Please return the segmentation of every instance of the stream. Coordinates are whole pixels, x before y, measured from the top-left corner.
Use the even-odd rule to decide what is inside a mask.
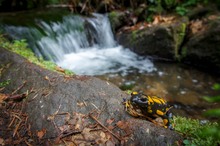
[[[36,11],[27,13],[23,12],[17,13],[1,14],[0,21],[1,30],[13,39],[26,39],[30,48],[34,51],[36,55],[52,61],[63,68],[71,70],[75,73],[81,75],[91,75],[113,83],[126,91],[127,89],[141,91],[149,95],[155,95],[163,97],[175,106],[173,109],[174,115],[179,115],[193,118],[204,119],[202,113],[208,109],[218,107],[220,106],[220,104],[214,103],[208,103],[203,100],[202,97],[219,95],[220,92],[212,89],[213,84],[220,83],[220,78],[198,70],[188,66],[164,62],[155,62],[148,57],[139,56],[128,49],[120,45],[115,41],[107,15],[94,14],[93,16],[89,18],[62,12],[48,12]]]

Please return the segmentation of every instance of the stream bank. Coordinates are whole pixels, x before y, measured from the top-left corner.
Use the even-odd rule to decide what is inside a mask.
[[[137,119],[132,118],[126,113],[122,104],[123,98],[130,96],[114,85],[108,82],[93,77],[85,76],[64,76],[60,74],[46,70],[35,65],[20,56],[2,48],[0,49],[1,75],[0,82],[10,80],[10,83],[1,89],[2,95],[12,94],[21,95],[25,94],[26,98],[17,107],[14,103],[14,112],[23,124],[32,132],[31,136],[36,137],[40,139],[41,144],[48,144],[46,143],[58,144],[63,142],[67,136],[63,136],[74,130],[85,132],[78,132],[78,134],[82,134],[85,136],[83,140],[76,140],[82,137],[72,136],[72,141],[78,144],[82,143],[89,144],[98,144],[109,143],[115,145],[119,144],[150,145],[165,145],[169,144],[173,145],[177,141],[181,140],[181,136],[174,131],[157,126],[150,122],[145,120]],[[117,133],[116,136],[100,129],[97,125],[97,121],[106,125],[112,126],[116,124],[118,126],[112,129],[113,133]],[[11,135],[10,130],[4,130],[3,135],[0,135],[3,138],[9,140],[7,135]],[[15,123],[14,128],[17,127],[16,133],[20,134],[24,132],[20,126]],[[30,138],[30,133],[28,133],[29,141],[19,141],[28,143],[37,142]],[[11,108],[9,101],[9,105],[5,102],[5,107]],[[12,140],[10,144],[17,142]],[[24,119],[20,117],[24,115]],[[92,133],[93,129],[96,133]],[[18,137],[14,136],[14,140]],[[32,143],[36,145],[40,143]],[[2,116],[6,114],[1,114]]]
[[[113,37],[107,38],[103,37],[109,33],[109,29],[96,29],[101,28],[98,20],[100,19],[107,21],[105,17],[101,16],[85,21],[85,29],[88,34],[86,38],[83,31],[83,18],[71,14],[64,17],[59,16],[59,19],[55,19],[54,15],[56,15],[55,11],[49,13],[50,19],[47,20],[46,15],[42,11],[36,12],[37,18],[32,20],[29,18],[36,14],[29,13],[26,18],[24,13],[3,15],[5,16],[0,18],[6,23],[9,29],[8,34],[19,38],[19,32],[25,32],[25,34],[20,34],[22,38],[25,36],[27,40],[32,39],[32,41],[28,41],[29,45],[34,44],[43,46],[39,50],[44,49],[44,52],[48,52],[48,48],[55,53],[60,52],[53,49],[56,48],[65,48],[57,50],[62,50],[64,55],[68,62],[65,66],[75,66],[75,69],[71,68],[74,73],[77,67],[79,74],[87,74],[92,75],[107,81],[111,82],[119,87],[123,90],[140,90],[150,95],[155,95],[163,97],[169,101],[174,105],[176,111],[175,114],[188,117],[202,119],[208,119],[202,115],[204,111],[213,107],[218,107],[220,104],[211,104],[204,101],[201,97],[208,96],[214,96],[219,95],[219,92],[212,89],[213,85],[220,82],[219,75],[210,75],[210,74],[196,69],[190,65],[185,65],[175,60],[175,49],[174,33],[171,33],[172,27],[178,28],[182,28],[183,24],[190,22],[185,19],[181,19],[183,23],[179,23],[176,18],[176,23],[172,24],[173,20],[167,19],[168,24],[164,22],[162,23],[163,27],[155,25],[145,29],[136,30],[129,32],[128,30],[121,34],[116,35],[123,36],[133,42],[135,39],[137,44],[145,43],[145,45],[131,45],[131,50],[133,46],[147,51],[152,56],[139,56],[129,50],[130,48],[124,48],[120,46],[113,48],[103,47],[103,44],[107,44],[113,47],[118,44]],[[80,48],[75,46],[79,46],[102,41],[96,49],[86,46],[89,48]],[[21,24],[19,24],[16,18],[23,18]],[[152,28],[150,32],[155,31],[159,33],[152,34],[147,31]],[[102,36],[102,40],[111,40],[111,42],[98,40]],[[98,35],[101,31],[103,31],[104,35]],[[37,34],[41,34],[40,37],[35,38]],[[40,25],[33,29],[33,25]],[[150,41],[143,41],[151,37]],[[125,43],[130,44],[129,40],[124,42]],[[86,39],[91,37],[93,41]],[[61,61],[63,60],[63,56],[61,54]],[[38,27],[42,27],[41,29],[37,30]],[[217,38],[218,34],[213,36]],[[50,55],[50,53],[48,57],[55,57]],[[16,20],[16,24],[12,23]],[[55,40],[53,36],[57,36]],[[97,47],[97,43],[93,46]],[[75,56],[70,55],[75,53]],[[73,53],[68,54],[69,51]],[[23,24],[27,21],[26,25]],[[47,43],[48,39],[50,43]]]

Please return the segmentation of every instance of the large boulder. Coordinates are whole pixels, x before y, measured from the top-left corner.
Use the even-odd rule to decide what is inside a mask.
[[[27,98],[23,101],[22,112],[28,114],[28,122],[33,133],[39,132],[38,137],[42,129],[46,129],[46,133],[42,136],[47,139],[50,139],[58,137],[64,129],[73,126],[79,130],[80,126],[85,139],[89,137],[87,127],[83,129],[81,128],[86,124],[91,127],[92,123],[94,123],[94,118],[91,118],[90,114],[99,113],[97,119],[105,125],[110,124],[118,124],[116,125],[122,129],[114,128],[111,130],[119,135],[121,129],[132,131],[131,132],[124,144],[143,145],[172,145],[182,137],[174,131],[160,127],[148,121],[141,119],[135,119],[127,114],[122,104],[123,98],[128,98],[127,94],[123,92],[116,86],[108,82],[93,77],[85,76],[66,76],[55,72],[49,71],[33,64],[18,55],[4,49],[0,47],[0,64],[1,68],[0,83],[10,79],[10,84],[6,86],[2,91],[5,95],[11,93],[23,85],[19,90],[18,93],[26,93],[29,91]],[[119,144],[120,142],[116,135],[107,140],[117,139],[116,140],[115,144]],[[124,128],[119,123],[123,121],[128,126]],[[84,115],[83,118],[78,115]],[[101,135],[103,138],[103,133]]]
[[[202,20],[197,20],[193,22],[190,28],[191,32],[187,40],[188,40],[184,45],[181,52],[182,52],[182,61],[188,63],[192,64],[206,70],[208,70],[212,72],[220,72],[220,20],[218,19],[210,20],[206,18],[207,19],[206,21]]]
[[[186,28],[188,24],[188,19],[186,18],[182,18],[182,19],[175,21],[172,22],[174,23],[158,23],[154,25],[148,26],[143,29],[139,29],[125,32],[117,34],[117,41],[122,45],[125,47],[130,49],[136,53],[140,55],[153,56],[156,58],[175,60],[179,58],[179,52],[180,46],[181,46],[184,39]]]

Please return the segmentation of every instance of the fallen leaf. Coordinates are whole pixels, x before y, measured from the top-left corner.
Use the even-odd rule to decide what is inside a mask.
[[[74,123],[75,126],[75,130],[82,130],[84,125],[84,119],[85,121],[84,117],[85,115],[78,113],[74,112],[76,113],[73,113],[74,117],[72,120],[73,120],[72,123]]]
[[[114,142],[109,140],[105,143],[106,145],[107,146],[115,146],[117,144]]]
[[[82,107],[84,106],[84,103],[82,102],[77,102],[77,106]]]
[[[42,129],[42,130],[37,132],[37,135],[39,139],[43,139],[42,138],[45,134],[46,133],[46,129]]]
[[[112,125],[112,121],[113,123],[115,119],[113,118],[109,119],[105,122],[110,125],[111,123]]]
[[[65,125],[58,127],[62,134],[64,131],[68,131],[70,129],[70,125]]]
[[[204,30],[203,23],[201,20],[195,20],[197,21],[193,21],[191,24],[191,30],[193,34],[194,34],[202,30],[203,28]]]
[[[110,125],[106,127],[110,130],[113,130],[115,127],[111,125]]]
[[[65,119],[66,123],[67,122],[69,121],[71,117],[70,113],[66,112],[68,113],[64,113],[66,114]]]
[[[8,96],[7,95],[3,94],[0,93],[0,105]]]
[[[3,138],[0,138],[0,145],[3,145],[1,146],[5,145],[4,140]]]
[[[62,68],[58,66],[57,67],[56,65],[55,70],[59,72],[65,73],[65,70]]]
[[[49,77],[47,76],[45,76],[44,79],[49,80]]]
[[[173,16],[169,16],[171,17],[161,17],[161,21],[165,22],[166,23],[170,23],[174,21],[175,19],[175,17]]]
[[[101,138],[106,138],[106,134],[105,133],[101,131],[100,134]]]
[[[92,138],[92,134],[90,133],[91,129],[89,128],[84,128],[82,132],[82,134],[85,139],[86,140],[90,140]]]
[[[124,121],[118,121],[116,125],[121,129],[123,130],[129,127],[128,122]]]
[[[81,125],[80,124],[76,124],[75,127],[76,130],[80,130],[81,129]]]
[[[158,15],[159,16],[155,16],[154,19],[153,24],[155,25],[159,23],[160,21],[160,16]]]

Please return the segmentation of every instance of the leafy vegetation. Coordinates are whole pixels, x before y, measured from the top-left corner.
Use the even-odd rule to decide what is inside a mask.
[[[204,115],[218,118],[218,121],[213,123],[206,121],[207,122],[202,122],[197,119],[190,119],[183,117],[178,117],[180,116],[174,117],[173,123],[174,122],[175,124],[175,130],[183,134],[186,138],[183,142],[186,146],[198,146],[196,145],[203,146],[216,146],[220,144],[220,117],[220,108],[217,109],[212,109],[205,112]],[[204,99],[210,102],[220,102],[220,95],[218,96],[210,97],[208,96],[204,97]],[[220,90],[220,84],[216,84],[212,86],[214,90]]]
[[[220,108],[216,108],[218,109],[213,109],[209,110],[204,113],[205,116],[209,116],[218,118],[218,125],[214,126],[215,127],[208,128],[203,131],[204,132],[206,136],[211,137],[217,140],[218,142],[218,146],[220,143],[220,118],[219,119],[220,115]],[[204,97],[205,100],[211,102],[220,102],[220,95],[216,96],[210,97]],[[214,84],[213,87],[214,90],[220,90],[220,84]]]
[[[24,57],[29,60],[29,61],[42,67],[50,70],[55,71],[62,72],[68,75],[73,75],[73,72],[68,70],[62,70],[64,71],[57,70],[57,65],[54,63],[50,61],[47,61],[42,58],[40,58],[36,57],[34,53],[32,52],[30,48],[28,48],[28,44],[27,44],[26,40],[22,39],[23,40],[15,40],[12,42],[8,41],[7,39],[2,36],[4,35],[0,35],[0,47],[2,47],[14,52]]]
[[[205,122],[204,124],[197,119],[193,119],[177,116],[175,116],[173,120],[173,123],[175,123],[175,130],[181,133],[185,138],[183,142],[186,146],[213,146],[217,145],[220,141],[217,137],[212,136],[207,133],[208,131],[206,130],[209,130],[209,132],[213,131],[215,128],[216,127],[220,125],[217,123]]]
[[[2,82],[0,82],[0,88],[4,87],[10,84],[10,79],[7,80]]]

